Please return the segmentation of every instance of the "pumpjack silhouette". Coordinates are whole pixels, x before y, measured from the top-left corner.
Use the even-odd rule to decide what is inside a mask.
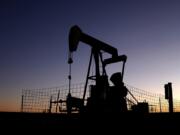
[[[72,97],[70,91],[70,87],[69,89],[69,93],[67,96],[67,109],[68,113],[71,113],[73,107],[78,108],[80,112],[103,113],[101,112],[112,112],[113,110],[110,106],[109,95],[110,87],[108,82],[108,78],[105,67],[110,64],[119,62],[123,62],[122,71],[121,73],[122,75],[121,81],[123,81],[124,70],[127,57],[126,55],[118,55],[118,53],[117,49],[109,45],[90,36],[82,32],[80,28],[78,26],[74,26],[70,28],[69,39],[69,58],[68,63],[71,64],[73,63],[72,57],[71,57],[73,52],[77,50],[78,44],[80,41],[85,43],[91,47],[91,53],[89,63],[86,80],[83,96],[82,98]],[[90,97],[88,97],[86,105],[85,103],[85,99],[87,91],[88,82],[89,80],[93,80],[95,81],[95,85],[91,85],[90,88]],[[90,77],[90,72],[92,61],[93,57],[94,58],[95,66],[95,75],[91,76]],[[103,59],[103,54],[106,53],[111,55],[111,58]],[[69,83],[71,80],[71,75],[69,75]],[[121,105],[118,106],[121,107]]]

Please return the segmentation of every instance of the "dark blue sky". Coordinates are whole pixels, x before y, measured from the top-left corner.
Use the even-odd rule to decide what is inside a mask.
[[[0,3],[0,86],[0,110],[16,108],[20,104],[21,88],[40,88],[45,87],[60,86],[68,83],[68,66],[67,62],[68,52],[68,35],[70,27],[76,24],[80,26],[84,32],[89,34],[115,47],[119,50],[119,54],[126,54],[128,57],[125,74],[125,82],[136,87],[154,92],[163,93],[163,85],[169,81],[173,83],[174,92],[176,97],[180,96],[179,88],[180,56],[179,50],[180,36],[180,2],[171,0],[2,0]],[[87,64],[89,59],[90,47],[80,43],[78,50],[74,54],[74,62],[72,72],[72,83],[84,82],[85,78],[85,74],[87,70]],[[109,74],[120,70],[119,65],[111,66],[108,70]]]

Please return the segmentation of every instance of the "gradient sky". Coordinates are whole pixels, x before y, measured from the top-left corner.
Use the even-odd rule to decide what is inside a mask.
[[[180,60],[180,2],[171,0],[1,0],[0,3],[0,110],[20,110],[21,90],[24,88],[42,88],[60,86],[68,83],[68,66],[67,62],[68,54],[68,35],[70,27],[76,24],[86,33],[99,39],[117,48],[120,54],[126,54],[128,57],[125,72],[124,81],[128,84],[151,92],[164,93],[164,84],[168,82],[172,82],[174,97],[180,98]],[[72,66],[72,83],[84,82],[87,69],[90,51],[90,47],[84,44],[80,43],[77,52],[74,53],[74,62]],[[116,64],[108,67],[109,76],[114,72],[120,71],[120,65]]]

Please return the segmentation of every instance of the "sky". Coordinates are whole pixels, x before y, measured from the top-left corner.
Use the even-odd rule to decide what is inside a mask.
[[[27,89],[42,88],[60,86],[68,84],[69,65],[67,64],[68,56],[68,40],[69,30],[73,25],[77,25],[81,28],[83,32],[88,34],[118,49],[118,53],[127,55],[127,59],[124,77],[124,82],[135,87],[151,92],[164,94],[164,84],[172,81],[173,93],[175,98],[180,98],[180,79],[179,75],[180,71],[180,44],[180,2],[177,0],[1,0],[0,3],[0,111],[16,111],[20,109],[21,95],[22,89],[27,88]],[[77,50],[73,55],[74,59],[72,66],[72,83],[77,83],[84,82],[86,76],[91,48],[85,44],[80,43]],[[121,65],[115,64],[108,67],[109,76],[114,72],[121,71]]]

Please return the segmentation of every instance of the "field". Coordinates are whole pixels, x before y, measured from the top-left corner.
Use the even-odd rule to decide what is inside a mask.
[[[130,113],[114,115],[105,114],[105,115],[100,114],[98,115],[84,115],[74,114],[70,115],[64,114],[59,114],[37,113],[29,113],[1,112],[0,115],[1,131],[10,132],[15,131],[19,133],[25,133],[32,132],[34,133],[39,132],[44,133],[49,132],[53,133],[60,132],[72,133],[70,132],[76,133],[93,132],[91,133],[98,132],[110,132],[114,133],[127,132],[133,132],[137,133],[147,131],[152,133],[158,131],[164,132],[165,131],[173,131],[177,132],[179,127],[178,123],[180,120],[180,113],[175,113],[171,114],[167,113],[150,113],[146,114]]]

